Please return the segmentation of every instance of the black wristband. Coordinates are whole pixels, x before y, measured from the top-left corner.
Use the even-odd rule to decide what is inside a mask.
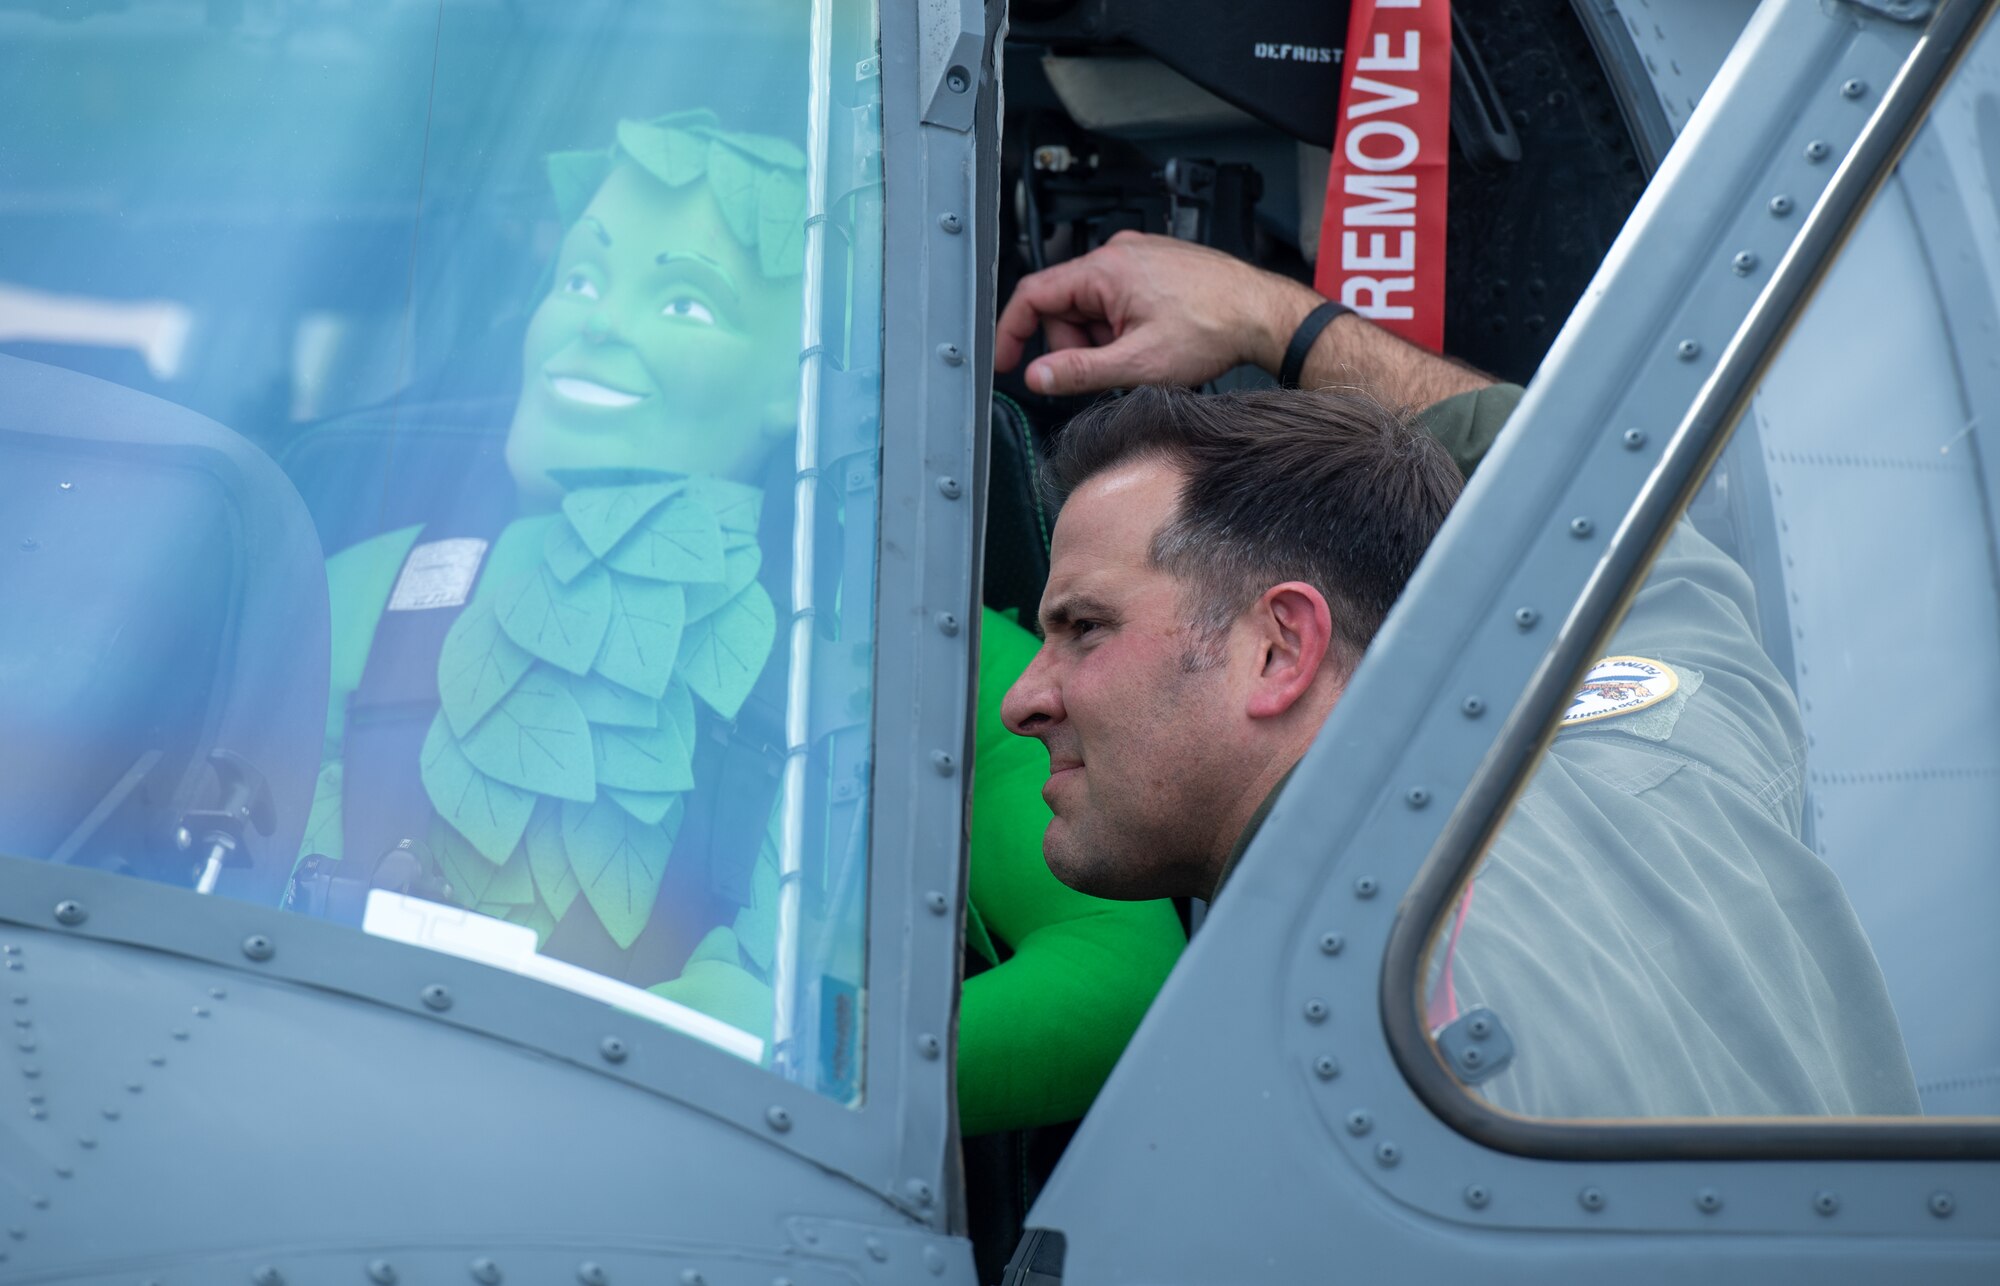
[[[1278,377],[1280,388],[1296,390],[1308,355],[1321,334],[1337,317],[1354,311],[1340,302],[1325,301],[1308,313],[1295,330],[1283,358]]]

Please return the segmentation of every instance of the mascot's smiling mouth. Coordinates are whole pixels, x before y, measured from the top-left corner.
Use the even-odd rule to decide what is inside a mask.
[[[549,388],[559,398],[589,406],[614,409],[626,408],[639,403],[650,395],[626,392],[591,379],[576,376],[548,374],[546,378]]]

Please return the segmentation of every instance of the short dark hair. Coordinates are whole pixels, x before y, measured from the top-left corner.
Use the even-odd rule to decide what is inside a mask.
[[[1148,385],[1090,407],[1063,429],[1042,472],[1052,510],[1091,477],[1130,461],[1160,458],[1185,473],[1178,511],[1158,532],[1151,552],[1154,563],[1185,582],[1204,646],[1184,661],[1192,669],[1211,661],[1222,634],[1270,586],[1294,579],[1311,584],[1327,597],[1337,640],[1347,666],[1358,663],[1463,488],[1462,476],[1445,448],[1398,413],[1357,390],[1257,391],[1204,395],[1173,387]]]

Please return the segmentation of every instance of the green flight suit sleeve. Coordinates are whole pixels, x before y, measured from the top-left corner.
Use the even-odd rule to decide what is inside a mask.
[[[1445,446],[1465,477],[1469,478],[1492,445],[1523,394],[1521,386],[1502,383],[1448,398],[1417,413],[1414,423]]]
[[[967,980],[962,990],[958,1044],[958,1092],[962,1129],[968,1135],[1075,1119],[1086,1111],[1185,945],[1171,902],[1107,902],[1068,889],[1049,872],[1042,855],[1042,836],[1051,816],[1039,793],[1048,775],[1042,746],[1006,731],[998,710],[1006,690],[1031,661],[1039,643],[1031,633],[991,610],[984,612],[981,637],[970,868],[971,917],[1013,952],[1002,963]]]
[[[1801,841],[1805,739],[1795,696],[1758,641],[1755,591],[1743,569],[1682,519],[1603,654],[1663,662],[1678,678],[1677,692],[1657,704],[1561,730],[1477,870],[1451,967],[1458,1008],[1491,1007],[1514,1040],[1514,1059],[1477,1092],[1508,1112],[1547,1118],[1905,1114],[1920,1110],[1897,1020],[1868,940],[1834,873]],[[1470,475],[1521,397],[1518,386],[1498,385],[1440,403],[1417,417]]]

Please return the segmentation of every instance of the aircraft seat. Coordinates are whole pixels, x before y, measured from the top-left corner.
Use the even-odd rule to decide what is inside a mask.
[[[0,508],[7,525],[0,558],[0,851],[189,884],[196,860],[174,843],[182,824],[199,836],[220,822],[199,815],[217,808],[237,782],[260,822],[240,836],[255,864],[223,869],[217,891],[267,902],[280,894],[306,821],[323,737],[328,645],[326,593],[320,548],[300,499],[274,464],[239,435],[178,405],[65,369],[0,355]]]

